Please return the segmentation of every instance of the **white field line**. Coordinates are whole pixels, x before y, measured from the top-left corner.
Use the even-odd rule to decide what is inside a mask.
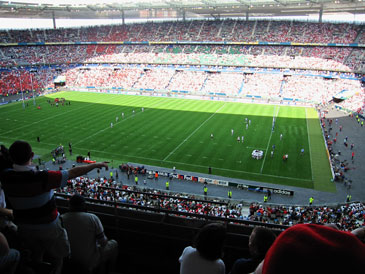
[[[266,148],[266,152],[264,158],[264,159],[261,166],[260,173],[262,174],[263,169],[266,158],[269,150],[269,146],[271,141],[273,131],[271,129],[271,131],[268,143]],[[277,117],[280,107],[280,105],[275,115],[276,106],[275,108],[274,106],[274,114],[273,114],[274,116],[272,117]]]
[[[314,181],[313,176],[313,171],[312,160],[311,149],[311,145],[309,135],[309,129],[308,125],[307,112],[307,108],[305,108],[306,120],[307,131],[307,135],[309,147],[310,162],[311,170],[312,181]]]
[[[300,179],[292,177],[281,176],[277,175],[264,174],[258,173],[239,170],[233,170],[224,168],[216,167],[212,167],[212,169],[233,172],[248,174],[258,175],[263,176],[276,178],[287,179],[295,180],[300,181],[306,181],[310,182],[313,180],[304,179]],[[208,169],[208,166],[199,165],[186,163],[182,162],[173,161],[151,158],[140,156],[126,155],[121,155],[123,156],[130,158],[135,158],[145,160],[150,160],[158,162],[162,162],[179,164],[196,167],[204,168]],[[118,154],[103,151],[95,150],[89,150],[92,152],[105,153],[103,154],[114,155],[119,157],[122,156]],[[80,147],[79,147],[79,149],[85,149]]]
[[[89,139],[111,128],[109,127],[111,126],[107,126],[107,127],[96,132],[95,133],[76,142],[75,145],[79,144],[84,141]],[[117,126],[123,122],[129,119],[134,118],[134,116],[138,115],[147,111],[151,108],[149,107],[149,108],[144,110],[144,112],[138,112],[133,115],[129,116],[128,117],[123,119],[119,119],[118,123],[115,123],[114,126]],[[154,104],[151,107],[156,105],[161,104],[161,101]]]
[[[207,122],[216,114],[227,104],[225,102],[223,105],[210,116],[198,127],[186,138],[173,150],[162,160],[165,161],[177,150],[193,135]]]
[[[124,156],[130,158],[135,158],[145,160],[149,160],[158,162],[162,162],[180,164],[190,166],[203,168],[208,169],[208,166],[198,165],[181,162],[164,160],[145,157],[140,156],[128,155],[122,155],[110,152],[102,151],[92,149],[88,151],[100,153],[120,157]],[[217,167],[212,167],[213,169],[218,170],[248,174],[258,175],[263,176],[277,178],[305,181],[311,181],[313,180],[304,179],[300,179],[291,177],[279,176],[278,175],[262,174],[258,173],[239,170],[234,170]],[[44,144],[48,145],[52,147],[56,147],[58,145],[56,144],[45,143],[41,143]],[[74,149],[82,149],[86,150],[86,148],[73,146]],[[13,139],[3,136],[0,138],[9,139]]]
[[[67,114],[71,112],[79,110],[83,108],[88,107],[93,104],[96,104],[104,101],[106,100],[103,100],[96,103],[90,103],[84,106],[80,107],[76,109],[72,109],[68,111],[59,113],[59,114],[51,116],[48,117],[26,125],[15,128],[4,133],[2,134],[6,135],[16,130],[18,130],[24,128],[34,126],[32,125],[37,124],[43,122],[47,120],[54,119],[56,117]]]

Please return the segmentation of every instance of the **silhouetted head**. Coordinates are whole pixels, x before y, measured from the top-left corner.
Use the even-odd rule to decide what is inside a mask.
[[[222,224],[216,223],[212,223],[206,225],[200,230],[196,236],[195,241],[195,246],[201,256],[209,260],[216,260],[222,257],[223,249],[224,242],[226,237],[226,228]]]
[[[21,165],[25,165],[27,162],[33,158],[34,154],[30,145],[30,144],[24,141],[18,140],[19,141],[15,141],[10,147],[9,150],[10,156],[12,160],[15,164]]]
[[[69,207],[70,211],[84,211],[86,210],[86,206],[85,199],[84,197],[78,194],[76,194],[72,196],[69,201]]]
[[[269,229],[264,227],[260,227],[256,226],[252,231],[249,240],[249,249],[252,256],[259,259],[263,259],[265,257],[266,253],[276,238],[276,235]]]

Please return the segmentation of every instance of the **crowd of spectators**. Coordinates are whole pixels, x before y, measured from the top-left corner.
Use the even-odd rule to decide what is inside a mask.
[[[151,70],[146,70],[139,80],[135,83],[133,87],[136,88],[144,89],[145,90],[149,89],[158,90],[162,90],[166,89],[169,84],[170,79],[171,79],[175,72],[173,70],[153,69]]]
[[[200,200],[197,196],[180,193],[167,192],[155,189],[141,188],[124,185],[112,179],[100,178],[79,177],[68,181],[66,186],[58,191],[61,193],[70,195],[79,194],[88,198],[106,201],[142,206],[148,208],[165,209],[174,211],[221,217],[226,217],[241,220],[245,220],[284,225],[290,226],[301,223],[336,224],[341,230],[350,231],[365,225],[365,206],[361,203],[348,203],[343,205],[333,206],[268,206],[257,203],[253,203],[248,206],[248,213],[245,213],[247,206],[241,203],[233,202],[227,204],[222,200],[217,199],[213,200]],[[214,203],[221,202],[222,204]]]
[[[365,106],[364,101],[364,89],[362,88],[363,89],[359,88],[361,89],[356,89],[357,92],[351,97],[342,102],[341,103],[340,105],[345,109],[352,111],[354,111],[362,115],[364,115]]]
[[[139,63],[162,64],[208,65],[264,67],[299,69],[309,69],[350,72],[353,70],[362,71],[364,67],[363,60],[363,50],[333,47],[322,47],[262,46],[198,46],[184,45],[165,46],[153,45],[149,46],[113,45],[55,45],[53,46],[37,46],[9,47],[0,49],[1,58],[0,65],[5,66],[49,64],[92,63]]]
[[[20,69],[18,70],[6,70],[0,71],[0,94],[4,96],[8,94],[16,94],[22,92],[35,92],[35,94],[40,94],[43,90],[54,87],[53,80],[57,74],[54,69],[40,69],[36,71]]]
[[[267,223],[276,223],[290,226],[301,223],[335,224],[342,230],[347,231],[351,231],[357,228],[365,225],[365,207],[363,203],[351,203],[335,206],[308,206],[310,207],[302,206],[266,206],[256,203],[252,203],[249,208],[250,214],[245,219],[253,221],[257,221]]]
[[[173,211],[203,215],[222,217],[236,218],[241,219],[241,214],[242,204],[240,204],[229,206],[222,201],[222,205],[217,205],[209,201],[203,201],[190,196],[191,195],[176,193],[168,193],[155,189],[141,189],[124,185],[125,186],[121,186],[114,180],[103,178],[99,178],[79,177],[72,180],[68,180],[67,185],[58,191],[68,195],[78,194],[85,197],[104,201],[115,202],[140,206],[148,208],[156,208],[169,210]]]
[[[177,45],[141,45],[137,46],[125,45],[64,45],[15,47],[2,47],[0,51],[1,59],[0,65],[84,62],[119,62],[126,63],[131,62],[146,63],[151,62],[193,64],[206,62],[210,65],[241,65],[282,67],[333,70],[350,70],[354,69],[360,71],[364,69],[363,58],[364,52],[360,49],[343,47],[295,46],[249,46]],[[172,22],[103,26],[73,29],[41,30],[10,30],[0,32],[0,41],[4,43],[29,42],[80,42],[151,41],[164,42],[171,41],[216,41],[249,42],[264,41],[268,42],[337,43],[363,43],[365,34],[362,26],[347,24],[288,22],[227,20],[222,21],[218,20],[208,21],[199,20],[186,22]],[[247,56],[241,59],[231,54]]]
[[[169,22],[138,24],[113,25],[101,26],[84,27],[77,29],[64,29],[60,30],[56,29],[38,30],[9,30],[0,32],[0,42],[6,43],[29,42],[60,42],[101,41],[105,42],[116,41],[226,41],[231,41],[235,42],[244,41],[294,42],[339,43],[353,43],[360,33],[359,43],[364,40],[364,34],[361,33],[362,26],[351,24],[341,23],[343,24],[278,21],[258,21],[230,20],[226,20],[195,20],[183,22]]]
[[[299,70],[344,71],[350,73],[354,70],[364,71],[364,53],[362,49],[343,47],[304,46],[210,45],[171,45],[167,44],[157,45],[118,45],[114,44],[98,45],[73,45],[61,44],[56,45],[4,47],[0,48],[0,66],[17,66],[18,69],[5,69],[0,72],[0,94],[5,95],[33,91],[40,92],[54,87],[53,79],[62,74],[66,76],[68,86],[75,88],[95,87],[104,89],[115,88],[172,91],[181,91],[200,95],[221,94],[236,96],[255,95],[253,96],[292,98],[319,103],[329,102],[333,95],[345,89],[357,91],[356,95],[342,103],[345,108],[355,111],[364,109],[364,90],[357,81],[339,79],[326,81],[321,77],[308,77],[304,75],[284,77],[280,74],[271,74],[213,73],[205,71],[184,69],[180,70],[160,69],[157,65],[181,65],[186,67],[215,66],[229,66],[288,69],[294,72]],[[363,43],[365,39],[365,32],[362,26],[351,24],[314,23],[266,21],[216,20],[199,20],[183,22],[172,22],[102,26],[72,29],[40,30],[9,30],[0,32],[0,41],[5,43],[26,42],[81,42],[98,41],[103,42],[126,41],[219,41],[248,42],[263,41],[272,42]],[[74,63],[106,63],[109,65],[83,69],[70,67]],[[127,67],[128,64],[155,64],[155,69],[143,69],[139,67]],[[64,67],[60,70],[55,70],[49,64],[57,64]],[[33,71],[20,67],[36,65],[37,69]],[[115,63],[125,64],[125,68],[112,68]]]
[[[326,79],[322,77],[317,77],[302,75],[292,75],[294,76],[285,77],[284,83],[282,87],[281,94],[283,97],[292,98],[299,98],[303,100],[311,100],[315,102],[322,103],[326,103],[332,100],[333,96],[340,92],[344,90],[355,90],[363,94],[363,89],[361,85],[360,81],[344,79],[337,78],[333,79]],[[353,110],[357,110],[354,107]]]
[[[66,79],[66,86],[73,89],[92,87],[103,89],[121,88],[125,90],[149,90],[169,92],[174,91],[183,92],[196,95],[208,95],[215,94],[239,98],[247,96],[260,96],[264,98],[274,98],[278,99],[289,98],[319,104],[324,104],[332,100],[333,96],[344,90],[355,91],[355,95],[339,104],[344,108],[361,113],[364,108],[364,99],[365,91],[359,80],[354,80],[353,74],[344,75],[332,74],[333,77],[323,77],[323,73],[316,71],[292,71],[288,73],[281,70],[270,71],[258,70],[251,73],[245,73],[235,68],[226,67],[226,71],[215,71],[218,69],[206,67],[203,71],[199,66],[189,67],[138,65],[119,65],[69,66],[65,65],[59,69],[49,68],[1,70],[0,91],[3,95],[34,91],[39,94],[42,90],[54,88],[53,80],[59,75],[64,75]]]
[[[243,83],[244,75],[240,73],[211,73],[207,75],[207,77],[206,81],[202,90],[202,92],[206,94],[213,93],[223,93],[228,95],[229,96],[235,96],[240,93],[241,88]]]
[[[260,96],[267,97],[279,97],[279,95],[282,79],[283,81],[283,74],[269,74],[257,73],[255,74],[246,74],[245,76],[244,83],[242,89],[242,93],[244,94]]]
[[[338,93],[344,90],[357,90],[357,95],[349,103],[345,102],[349,109],[356,111],[364,106],[364,89],[361,85],[360,81],[340,78],[325,78],[315,73],[311,75],[305,74],[294,74],[289,76],[282,73],[266,72],[248,73],[244,74],[241,72],[215,72],[198,70],[194,71],[190,68],[178,69],[171,67],[153,69],[153,66],[148,69],[128,67],[116,71],[116,69],[103,67],[104,68],[95,68],[95,73],[90,70],[80,70],[76,69],[70,70],[66,73],[69,87],[76,87],[95,86],[100,88],[111,87],[122,87],[125,89],[132,89],[134,88],[146,90],[151,89],[169,91],[184,91],[192,94],[207,95],[214,93],[223,94],[236,97],[249,95],[256,96],[261,96],[265,98],[291,98],[309,102],[320,103],[324,103],[328,102]],[[74,83],[72,79],[78,79]]]
[[[173,78],[171,80],[169,87],[169,89],[173,90],[190,91],[195,93],[199,93],[199,92],[202,88],[205,81],[207,77],[206,73],[202,71],[177,71]]]

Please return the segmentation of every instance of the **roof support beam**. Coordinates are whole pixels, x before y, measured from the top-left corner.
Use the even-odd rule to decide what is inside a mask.
[[[215,7],[217,6],[216,3],[217,5],[216,1],[212,0],[201,0],[201,2],[205,4],[206,7]]]
[[[54,29],[56,29],[56,21],[55,12],[53,10],[52,14],[53,26]]]
[[[319,12],[319,23],[322,23],[323,9],[323,4],[322,4],[320,9]]]
[[[287,3],[280,0],[273,0],[276,2],[284,6],[287,6]]]
[[[247,1],[241,0],[236,0],[236,1],[245,6],[249,8],[250,7],[249,3],[245,2]]]

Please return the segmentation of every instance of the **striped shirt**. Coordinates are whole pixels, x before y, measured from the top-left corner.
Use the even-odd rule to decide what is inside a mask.
[[[1,181],[8,203],[13,210],[14,220],[18,225],[27,225],[36,226],[39,228],[45,225],[52,224],[57,221],[59,214],[56,206],[53,189],[66,186],[68,176],[68,170],[56,171],[36,171],[33,166],[22,166],[14,164],[12,169],[5,170],[1,175]]]

